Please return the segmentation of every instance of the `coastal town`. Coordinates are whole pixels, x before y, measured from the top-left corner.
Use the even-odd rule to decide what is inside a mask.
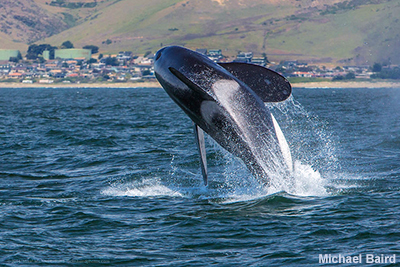
[[[123,83],[154,82],[155,78],[153,66],[155,53],[149,52],[143,55],[136,55],[131,51],[124,51],[114,54],[104,55],[98,52],[98,47],[93,46],[77,49],[71,45],[67,48],[44,50],[33,56],[29,53],[23,57],[20,51],[0,49],[0,83],[43,84],[71,84],[112,83]],[[368,81],[374,79],[400,79],[399,66],[395,65],[383,65],[376,63],[372,65],[327,67],[323,65],[314,65],[296,60],[276,62],[269,61],[266,54],[256,56],[251,52],[239,52],[234,58],[224,56],[221,49],[197,49],[197,52],[204,54],[216,62],[242,62],[255,64],[267,67],[278,72],[292,81]]]

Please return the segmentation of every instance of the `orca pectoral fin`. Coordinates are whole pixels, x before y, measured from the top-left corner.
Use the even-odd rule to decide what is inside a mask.
[[[200,159],[201,169],[203,177],[204,185],[207,186],[208,182],[207,163],[205,146],[204,131],[196,124],[194,124],[194,130],[197,147],[200,155]]]
[[[288,80],[284,77],[276,72],[264,67],[258,65],[245,63],[240,63],[235,62],[231,63],[217,63],[221,66],[227,70],[240,80],[250,87],[262,100],[264,102],[278,102],[286,100],[291,94],[292,90],[291,86]]]
[[[213,100],[213,98],[203,89],[188,78],[185,74],[174,68],[170,67],[169,70],[169,71],[190,88],[194,91],[198,93],[204,100]]]
[[[289,146],[285,137],[284,136],[282,131],[278,123],[272,113],[271,116],[274,126],[280,148],[284,159],[290,172],[293,173],[293,163]]]

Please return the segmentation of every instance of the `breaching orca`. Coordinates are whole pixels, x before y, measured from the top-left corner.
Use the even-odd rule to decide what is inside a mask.
[[[204,131],[226,150],[242,160],[254,176],[264,183],[269,184],[270,174],[279,170],[287,174],[292,171],[292,160],[288,145],[278,123],[263,102],[278,102],[286,100],[291,94],[291,85],[284,77],[273,71],[257,65],[244,63],[215,63],[203,54],[178,46],[170,46],[161,49],[156,53],[154,67],[156,77],[167,93],[190,118],[194,123],[196,141],[200,156],[201,168],[205,186],[208,182],[207,165],[204,137]]]

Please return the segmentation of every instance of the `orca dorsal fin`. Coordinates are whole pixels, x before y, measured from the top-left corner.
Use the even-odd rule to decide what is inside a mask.
[[[200,156],[200,161],[201,169],[203,177],[204,185],[207,186],[208,182],[207,162],[206,155],[205,145],[204,132],[197,124],[194,124],[194,131],[195,135],[196,143]]]
[[[281,75],[276,72],[264,67],[254,64],[233,62],[231,63],[217,63],[224,68],[248,86],[261,98],[263,102],[280,102],[286,100],[291,95],[292,89],[290,84],[288,80]]]

